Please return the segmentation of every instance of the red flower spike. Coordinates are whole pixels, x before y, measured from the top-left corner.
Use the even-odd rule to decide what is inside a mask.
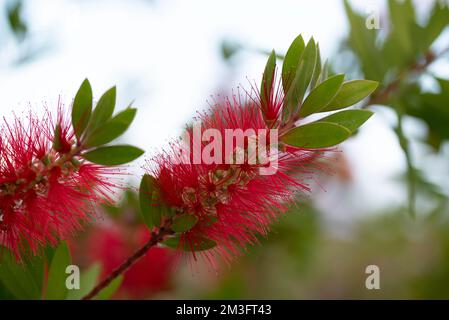
[[[0,134],[0,245],[9,248],[19,260],[25,252],[35,253],[46,244],[55,245],[58,240],[66,238],[81,227],[83,223],[90,220],[94,212],[94,205],[104,201],[110,197],[118,182],[105,177],[118,173],[117,169],[88,163],[78,156],[72,127],[64,112],[63,106],[59,101],[57,117],[53,118],[48,111],[42,119],[30,113],[25,121],[15,117],[12,122],[4,121]]]
[[[198,219],[196,225],[188,231],[180,234],[180,248],[190,248],[196,258],[199,254],[215,265],[218,257],[228,262],[243,252],[247,246],[258,242],[257,235],[266,235],[272,223],[287,210],[299,193],[310,190],[307,182],[313,177],[315,160],[321,156],[321,151],[301,149],[290,151],[276,151],[277,163],[259,164],[249,162],[248,139],[244,143],[245,162],[238,164],[225,164],[225,158],[234,157],[237,150],[233,149],[230,156],[223,147],[221,160],[214,163],[196,163],[194,155],[190,155],[184,162],[181,155],[186,146],[181,143],[173,143],[171,149],[156,157],[149,164],[149,171],[154,176],[164,202],[180,213],[194,214]],[[206,113],[200,115],[201,135],[209,129],[218,130],[222,137],[226,137],[226,130],[254,130],[265,129],[268,133],[276,128],[264,118],[259,98],[249,97],[243,99],[239,96],[234,96],[232,100],[228,99],[216,104]],[[280,109],[279,97],[271,94],[268,104],[272,120],[277,119]],[[218,243],[212,250],[196,250],[204,237]],[[273,169],[273,174],[261,175],[259,169]],[[189,136],[194,137],[194,127],[188,129]],[[267,139],[267,149],[271,142]],[[202,147],[206,146],[207,142],[202,142]],[[193,144],[190,140],[190,151]],[[236,138],[233,142],[235,147]]]

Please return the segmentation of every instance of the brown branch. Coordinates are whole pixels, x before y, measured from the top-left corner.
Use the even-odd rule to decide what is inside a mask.
[[[135,263],[149,251],[149,249],[161,242],[168,235],[173,233],[169,228],[162,226],[164,227],[159,228],[157,232],[152,232],[151,236],[149,241],[126,260],[119,266],[115,269],[104,279],[90,291],[87,295],[82,298],[82,300],[90,300],[95,297],[98,293],[107,287],[112,281],[125,272]]]
[[[447,51],[445,50],[437,55],[430,51],[424,56],[424,61],[420,62],[415,62],[408,68],[399,73],[398,77],[393,81],[386,86],[375,93],[362,108],[366,108],[370,106],[370,105],[387,103],[391,95],[396,91],[407,76],[414,73],[419,73],[423,72],[436,60],[444,54]]]

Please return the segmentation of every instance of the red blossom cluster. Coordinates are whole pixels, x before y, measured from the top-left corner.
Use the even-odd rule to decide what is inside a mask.
[[[81,146],[77,144],[72,126],[65,113],[62,103],[58,102],[57,116],[53,117],[48,110],[42,118],[30,113],[22,119],[16,116],[12,121],[4,120],[0,133],[0,245],[12,250],[19,260],[26,253],[34,254],[43,246],[56,244],[58,240],[67,238],[74,231],[80,228],[82,223],[90,220],[97,204],[110,196],[117,184],[104,176],[117,173],[117,169],[91,163],[80,158]]]
[[[251,162],[251,153],[248,149],[250,139],[258,137],[245,136],[243,150],[238,150],[235,146],[227,155],[224,145],[217,162],[207,163],[194,161],[195,155],[191,153],[188,161],[181,159],[185,145],[174,143],[170,149],[153,159],[155,166],[150,163],[149,173],[154,176],[154,183],[160,194],[157,205],[166,205],[176,212],[174,218],[168,215],[165,224],[175,223],[177,216],[188,214],[195,216],[197,221],[191,229],[181,233],[176,248],[193,252],[194,256],[200,254],[215,265],[217,256],[228,262],[234,257],[241,254],[247,245],[257,243],[257,235],[266,235],[273,221],[286,212],[301,191],[309,191],[308,182],[313,178],[322,150],[311,150],[303,148],[279,148],[269,156],[277,161],[267,163]],[[219,135],[225,138],[227,130],[242,132],[266,130],[268,137],[271,130],[283,130],[280,118],[283,96],[272,82],[266,90],[268,99],[262,99],[260,95],[247,93],[217,102],[208,112],[202,113],[196,120],[201,123],[201,135],[209,129],[218,130]],[[246,155],[242,163],[227,163],[226,159],[235,158],[238,151]],[[260,168],[272,169],[270,174],[260,174]],[[267,138],[265,147],[268,152],[273,141]],[[195,135],[192,128],[187,128],[190,137]],[[203,149],[211,141],[202,141]],[[232,142],[236,147],[236,136]]]

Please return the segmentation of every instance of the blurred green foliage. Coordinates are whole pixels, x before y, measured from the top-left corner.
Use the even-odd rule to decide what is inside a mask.
[[[350,28],[350,32],[344,43],[353,59],[352,67],[366,78],[376,80],[381,83],[381,87],[363,107],[380,104],[393,109],[397,116],[397,124],[393,129],[397,136],[399,144],[404,152],[407,166],[408,203],[410,215],[415,216],[415,203],[417,195],[417,184],[428,179],[423,175],[418,176],[419,168],[416,167],[414,156],[410,148],[411,141],[403,127],[403,117],[409,116],[424,123],[427,128],[427,136],[424,142],[438,152],[442,144],[449,136],[449,105],[448,101],[449,93],[449,81],[435,77],[430,71],[431,65],[438,63],[449,53],[449,47],[443,48],[436,48],[434,44],[439,40],[443,32],[449,24],[449,11],[448,4],[443,1],[434,1],[430,12],[418,16],[412,0],[399,1],[395,0],[388,0],[388,22],[378,29],[367,27],[369,19],[373,18],[356,12],[346,0],[344,4]],[[433,82],[438,83],[438,93],[432,93],[426,92],[423,86],[423,76],[433,78]]]
[[[430,65],[435,63],[449,53],[449,47],[441,49],[434,48],[433,44],[438,40],[444,30],[449,24],[449,9],[445,1],[435,1],[426,21],[421,23],[411,0],[402,1],[388,0],[389,14],[388,26],[384,26],[380,29],[368,29],[366,25],[367,17],[354,11],[349,2],[345,0],[345,7],[350,27],[350,32],[345,43],[350,50],[360,71],[366,78],[380,81],[383,90],[378,90],[376,95],[371,99],[370,104],[382,104],[396,109],[403,113],[422,120],[429,126],[428,139],[432,146],[438,148],[443,140],[449,138],[449,127],[440,124],[449,121],[448,101],[449,93],[448,81],[434,77],[439,86],[440,94],[430,94],[425,92],[421,85],[421,76],[425,74],[433,76],[429,71]]]
[[[449,212],[445,209],[419,222],[411,220],[406,211],[394,211],[354,223],[349,233],[330,232],[329,228],[324,228],[319,213],[310,208],[293,212],[276,226],[268,239],[264,241],[217,279],[212,276],[206,280],[212,285],[205,287],[199,284],[207,281],[188,281],[180,280],[177,291],[173,292],[174,298],[241,299],[426,299],[432,298],[441,299],[449,299],[449,290],[447,286],[449,279],[449,221],[447,216]],[[366,275],[365,270],[368,265],[377,265],[380,269],[380,290],[367,290],[365,286]]]
[[[6,5],[6,15],[8,24],[12,32],[18,40],[23,40],[27,34],[28,28],[26,22],[22,17],[23,7],[23,2],[20,0],[16,0]]]

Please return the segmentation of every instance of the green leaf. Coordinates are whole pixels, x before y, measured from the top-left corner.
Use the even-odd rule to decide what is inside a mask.
[[[198,219],[195,215],[189,214],[181,214],[183,215],[176,216],[173,221],[172,226],[172,230],[176,232],[181,232],[179,233],[185,232],[191,229],[195,226],[198,221]]]
[[[344,141],[350,136],[351,132],[346,128],[337,124],[326,122],[317,121],[294,128],[289,131],[280,137],[281,141],[289,145],[301,148],[313,149],[326,148],[334,146]]]
[[[426,37],[424,45],[426,49],[438,38],[449,23],[449,6],[445,5],[439,1],[435,1],[434,7],[431,14],[426,27],[424,33]]]
[[[180,249],[186,251],[193,251],[195,252],[208,250],[214,248],[217,244],[216,242],[210,239],[205,237],[199,236],[193,241],[183,241],[183,246],[180,245],[181,239],[179,235],[166,239],[161,243],[173,249]]]
[[[82,157],[89,161],[97,164],[106,165],[119,165],[127,163],[132,161],[136,159],[142,155],[144,151],[136,147],[128,145],[117,145],[113,146],[100,147],[91,151],[82,154]]]
[[[301,57],[303,53],[305,48],[305,44],[303,39],[301,35],[298,35],[295,39],[290,46],[286,54],[283,62],[282,73],[282,81],[284,92],[288,92],[289,89],[292,83],[295,78],[299,63]]]
[[[157,189],[152,194],[152,200],[151,198],[152,204],[152,209],[151,214],[152,220],[154,225],[158,227],[161,225],[161,220],[166,208],[165,204],[163,204],[161,200],[160,193]]]
[[[154,226],[152,215],[155,209],[153,205],[152,199],[153,193],[155,189],[154,182],[154,178],[148,174],[144,174],[141,180],[139,191],[140,212],[145,223],[150,229]]]
[[[161,198],[160,192],[156,186],[155,188],[155,179],[151,175],[145,174],[142,178],[140,186],[139,195],[140,211],[142,216],[145,223],[150,229],[154,226],[160,227],[163,216],[170,217],[175,215],[175,210],[169,207],[165,204]]]
[[[94,300],[107,300],[111,298],[120,287],[121,284],[123,280],[123,275],[120,275],[120,276],[116,278],[107,286],[97,294],[98,295],[94,297]]]
[[[39,292],[39,297],[37,298],[41,298],[41,294],[43,285],[45,271],[45,257],[38,255],[34,256],[31,256],[27,258],[26,258],[24,262],[27,269],[32,276],[38,288]]]
[[[322,83],[323,82],[329,78],[330,68],[330,64],[328,60],[326,60],[322,68],[321,73],[318,80],[318,83]]]
[[[322,65],[321,57],[319,45],[317,43],[317,53],[316,62],[314,70],[314,72],[310,85],[310,90],[313,90],[316,86],[318,84],[321,77]],[[326,78],[323,78],[321,82],[324,80],[326,80]]]
[[[115,116],[99,126],[89,134],[89,136],[86,140],[85,145],[89,147],[100,146],[112,141],[124,133],[128,128],[134,119],[137,111],[137,109],[132,108],[128,108],[119,113]]]
[[[90,119],[91,114],[92,110],[92,91],[91,86],[88,80],[89,79],[85,79],[81,85],[75,97],[72,108],[72,125],[74,129],[77,138],[80,139],[80,138],[87,126]]]
[[[180,237],[179,235],[175,235],[161,242],[161,244],[162,244],[173,249],[178,249],[179,247],[180,241]]]
[[[96,128],[107,120],[110,119],[114,111],[115,106],[116,102],[116,87],[114,86],[105,92],[99,100],[92,114],[91,120],[89,124],[89,130],[92,130]]]
[[[344,78],[344,74],[340,74],[329,78],[323,82],[311,92],[307,97],[299,112],[299,117],[303,118],[316,112],[318,112],[329,104],[336,95],[340,89],[342,85]]]
[[[71,263],[71,258],[69,250],[67,244],[63,242],[58,247],[55,253],[49,268],[47,285],[46,292],[46,300],[64,300],[67,296],[68,290],[66,286],[66,277],[67,279],[66,269]]]
[[[422,93],[421,89],[418,85],[408,88],[404,91],[401,103],[407,114],[420,119],[426,123],[428,130],[427,139],[427,143],[437,150],[439,150],[445,140],[449,140],[449,108],[447,108],[447,102],[449,99],[449,80],[437,79],[440,86],[440,93]]]
[[[56,251],[56,249],[55,247],[50,245],[46,245],[43,251],[44,251],[45,261],[49,264],[52,260]]]
[[[343,83],[340,90],[333,100],[324,108],[320,110],[321,112],[337,110],[351,106],[367,97],[373,92],[374,92],[378,85],[378,82],[369,80],[354,80]]]
[[[361,64],[361,67],[365,77],[371,79],[382,80],[387,70],[384,59],[380,59],[381,55],[381,52],[377,45],[378,35],[378,30],[374,29],[368,29],[366,25],[367,20],[367,16],[358,14],[353,10],[348,0],[344,0],[344,4],[350,28],[349,36],[347,41],[355,53]]]
[[[35,264],[22,263],[18,263],[12,253],[7,248],[0,248],[2,252],[0,263],[0,281],[7,290],[17,299],[41,299],[41,293],[40,286],[43,276],[43,268],[36,266],[36,268],[30,268]],[[38,270],[41,270],[40,276]]]
[[[9,3],[6,7],[7,15],[9,26],[18,40],[23,41],[26,36],[28,29],[26,22],[23,18],[23,1],[15,1]]]
[[[267,61],[263,75],[261,85],[260,91],[261,105],[263,112],[266,113],[267,109],[267,104],[270,98],[270,94],[273,87],[273,82],[275,79],[276,57],[276,53],[273,49]]]
[[[413,36],[411,27],[415,20],[415,14],[412,2],[409,0],[401,1],[394,0],[388,1],[389,7],[390,19],[392,26],[392,33],[394,34],[394,38],[396,42],[399,46],[403,55],[408,56],[412,53],[413,49]]]
[[[323,118],[318,121],[323,122],[329,122],[337,124],[343,126],[349,130],[353,133],[364,123],[373,115],[373,112],[368,110],[362,110],[359,109],[355,110],[346,110],[338,112]]]
[[[69,290],[67,298],[69,300],[79,300],[90,292],[95,286],[100,276],[102,268],[100,263],[96,263],[91,266],[84,272],[80,275],[80,290]]]
[[[288,92],[286,92],[285,101],[287,108],[284,108],[284,118],[287,118],[288,115],[294,115],[297,109],[301,103],[306,92],[309,86],[313,76],[316,62],[317,54],[317,50],[315,42],[313,38],[311,38],[308,43],[300,59],[296,72],[295,77],[289,88]]]

